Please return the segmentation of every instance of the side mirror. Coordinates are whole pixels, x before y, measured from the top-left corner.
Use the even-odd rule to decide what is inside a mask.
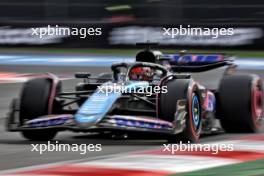
[[[88,72],[79,72],[75,73],[75,78],[88,78],[92,75]]]

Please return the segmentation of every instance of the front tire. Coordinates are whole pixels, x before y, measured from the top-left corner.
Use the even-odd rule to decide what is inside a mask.
[[[55,98],[51,96],[53,90],[52,89],[52,79],[44,78],[37,78],[26,82],[23,88],[21,93],[20,106],[19,119],[20,117],[20,123],[22,126],[24,122],[28,120],[34,119],[49,114],[49,104],[52,98],[54,99]],[[29,140],[40,141],[52,140],[55,136],[57,132],[57,131],[48,129],[50,130],[34,130],[22,131],[22,136]],[[56,92],[60,91],[60,84],[57,84],[56,91],[54,95],[56,94]]]
[[[183,141],[184,142],[196,142],[199,140],[201,129],[201,119],[202,115],[201,114],[202,110],[199,93],[198,89],[196,85],[192,80],[186,79],[178,79],[180,80],[174,79],[176,80],[170,80],[164,83],[163,86],[167,86],[167,93],[160,94],[160,100],[159,117],[167,121],[173,122],[175,118],[176,107],[178,100],[186,100],[186,109],[187,113],[185,121],[185,127],[183,131],[179,134],[169,137],[169,142]]]
[[[32,131],[30,130],[28,131],[22,131],[21,133],[23,137],[31,141],[47,141],[51,140],[56,136],[57,132],[58,131],[52,130],[36,130]]]

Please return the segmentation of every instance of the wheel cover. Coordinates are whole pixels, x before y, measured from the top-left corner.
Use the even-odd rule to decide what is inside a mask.
[[[195,130],[198,130],[199,129],[200,121],[200,105],[197,95],[194,95],[192,101],[192,119],[194,126]]]

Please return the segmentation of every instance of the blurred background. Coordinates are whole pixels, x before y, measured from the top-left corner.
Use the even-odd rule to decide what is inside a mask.
[[[24,46],[50,47],[83,48],[132,48],[136,42],[143,42],[147,40],[154,41],[158,41],[162,47],[168,48],[172,47],[197,48],[253,49],[264,49],[264,38],[263,34],[264,24],[264,2],[260,0],[242,0],[238,1],[234,0],[172,0],[116,0],[114,1],[104,0],[7,0],[0,0],[0,45],[3,47]],[[170,40],[161,35],[161,27],[177,27],[180,25],[191,25],[191,27],[207,27],[211,28],[218,27],[234,27],[234,36],[221,36],[216,39],[206,36],[183,36]],[[101,36],[91,36],[81,40],[78,36],[61,36],[45,37],[41,39],[37,37],[32,37],[30,27],[44,27],[48,25],[58,25],[62,27],[101,27],[103,32]]]

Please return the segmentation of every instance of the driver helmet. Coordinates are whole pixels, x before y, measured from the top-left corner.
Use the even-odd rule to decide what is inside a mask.
[[[153,80],[153,76],[154,74],[153,70],[149,67],[135,67],[136,68],[132,68],[130,71],[130,72],[129,76],[131,80],[136,80],[149,81]]]

